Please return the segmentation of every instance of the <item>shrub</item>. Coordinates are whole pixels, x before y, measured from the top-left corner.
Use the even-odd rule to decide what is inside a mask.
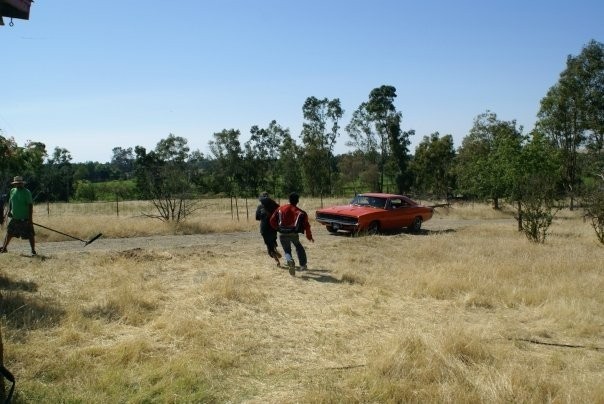
[[[604,245],[604,174],[602,174],[602,180],[600,184],[596,184],[586,192],[584,203],[585,218],[589,219],[599,241]]]
[[[523,209],[521,218],[522,230],[529,240],[533,242],[544,243],[549,228],[553,220],[554,215],[552,207],[544,204],[539,201],[531,201],[522,203]]]
[[[518,216],[522,231],[531,242],[544,243],[550,226],[556,213],[560,209],[556,206],[555,187],[553,183],[539,176],[533,176],[521,185],[521,197],[519,201],[520,208]]]

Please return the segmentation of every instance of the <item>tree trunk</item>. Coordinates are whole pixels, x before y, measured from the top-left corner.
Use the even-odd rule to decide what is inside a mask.
[[[499,199],[496,197],[494,197],[493,200],[493,209],[498,210],[500,209],[499,203]]]
[[[523,216],[521,202],[519,201],[517,201],[517,218],[518,230],[519,232],[523,230],[522,221],[522,214]]]
[[[246,217],[246,221],[249,221],[249,212],[248,203],[248,199],[249,198],[245,197],[245,201]]]

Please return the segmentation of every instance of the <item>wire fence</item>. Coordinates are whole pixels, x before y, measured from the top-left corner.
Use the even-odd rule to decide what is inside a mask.
[[[135,217],[153,215],[157,213],[152,201],[125,201],[97,202],[71,202],[39,203],[34,206],[34,213],[36,217],[79,216],[94,216]],[[230,217],[234,220],[255,220],[255,212],[258,205],[258,200],[254,198],[226,198],[203,198],[187,201],[195,206],[190,216],[194,217],[198,215],[203,216],[214,214],[226,217]],[[349,204],[350,197],[310,198],[301,197],[298,207],[310,212],[322,207],[334,205]],[[288,203],[287,198],[277,198],[276,200],[280,205]]]

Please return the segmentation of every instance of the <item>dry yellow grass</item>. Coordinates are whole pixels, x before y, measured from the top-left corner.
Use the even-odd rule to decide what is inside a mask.
[[[158,214],[150,202],[131,201],[121,202],[119,204],[103,202],[74,204],[52,204],[49,209],[46,205],[36,205],[34,209],[34,222],[76,237],[86,240],[100,232],[106,237],[117,238],[171,234],[199,234],[221,232],[242,231],[256,229],[255,214],[257,200],[248,200],[247,210],[243,199],[238,201],[238,210],[234,204],[232,210],[230,199],[201,199],[197,205],[197,210],[193,212],[187,220],[177,225],[166,223],[148,216]],[[70,240],[66,236],[36,226],[37,240],[44,241],[51,241]]]
[[[189,216],[186,221],[177,225],[169,224],[148,217],[156,213],[150,202],[130,201],[115,203],[106,202],[71,204],[58,203],[48,206],[44,204],[36,205],[34,209],[34,222],[85,240],[101,232],[106,237],[116,238],[172,234],[198,234],[223,232],[255,231],[257,227],[255,216],[257,201],[252,199],[240,199],[236,202],[228,199],[203,199],[196,205],[198,209]],[[489,219],[502,219],[511,217],[508,211],[497,211],[484,204],[464,204],[451,207],[438,209],[433,220],[445,218],[464,220]],[[303,198],[298,206],[307,211],[312,219],[315,210],[323,206],[348,203],[351,198],[334,198],[321,200],[317,198]],[[40,227],[35,227],[38,241],[51,241],[70,240],[70,238]],[[281,203],[287,203],[286,199],[277,201]]]
[[[485,206],[473,205],[439,211],[432,223],[438,230],[419,235],[401,234],[367,237],[333,236],[314,224],[315,244],[306,242],[310,271],[291,276],[267,257],[260,237],[233,237],[236,242],[223,246],[212,243],[190,247],[140,248],[119,251],[85,250],[78,253],[55,253],[34,259],[14,253],[0,255],[0,283],[5,362],[17,377],[18,402],[213,402],[282,403],[305,402],[601,402],[604,395],[604,249],[598,244],[592,229],[574,213],[565,213],[555,221],[545,245],[530,244],[503,215]],[[206,213],[199,211],[187,230],[176,229],[148,219],[67,212],[53,226],[86,238],[99,231],[115,237],[193,232],[257,232],[256,220],[231,219],[228,201],[217,201]],[[321,202],[303,199],[303,208],[312,212]],[[452,222],[468,222],[468,226],[446,227]]]

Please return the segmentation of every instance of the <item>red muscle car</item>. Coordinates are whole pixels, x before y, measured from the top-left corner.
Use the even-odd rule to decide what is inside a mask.
[[[421,229],[422,223],[432,218],[433,214],[433,208],[419,204],[406,196],[393,194],[379,193],[365,193],[356,195],[349,205],[335,206],[316,210],[316,220],[325,226],[328,231],[334,233],[340,231],[346,231],[354,233],[365,232],[369,234],[376,234],[383,230],[398,230],[406,227],[413,232],[417,232]]]

